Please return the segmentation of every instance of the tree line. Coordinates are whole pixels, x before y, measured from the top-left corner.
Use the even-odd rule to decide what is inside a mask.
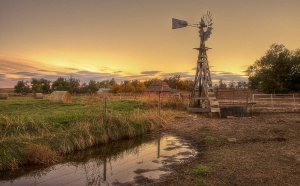
[[[147,87],[153,83],[158,82],[166,82],[171,88],[184,91],[191,91],[193,87],[193,81],[189,80],[183,80],[180,76],[176,75],[175,76],[161,80],[162,79],[152,79],[144,81],[136,80],[129,81],[129,80],[122,81],[121,83],[117,83],[114,78],[107,80],[100,81],[90,80],[89,82],[85,82],[81,83],[80,80],[72,77],[68,78],[59,77],[55,81],[51,82],[51,81],[43,78],[39,79],[35,78],[31,79],[31,81],[26,81],[22,80],[18,81],[14,88],[14,92],[24,94],[31,93],[42,93],[46,94],[50,93],[54,91],[68,91],[73,94],[82,94],[91,93],[89,94],[95,93],[101,88],[106,88],[110,89],[112,93],[118,93],[122,92],[129,93],[129,92],[140,93],[144,92]]]
[[[23,94],[32,93],[41,93],[48,94],[54,91],[68,91],[73,94],[85,94],[89,93],[92,94],[97,92],[101,88],[105,88],[110,89],[110,92],[115,93],[141,93],[145,91],[151,84],[156,83],[165,82],[173,89],[181,91],[187,91],[192,92],[194,85],[194,81],[180,78],[180,75],[175,75],[169,78],[161,79],[156,78],[143,81],[137,80],[133,80],[131,81],[127,80],[117,83],[114,78],[107,80],[100,81],[90,80],[89,82],[85,82],[81,83],[80,80],[72,77],[68,78],[59,77],[55,81],[51,82],[51,81],[43,78],[39,79],[35,78],[31,79],[31,81],[23,81],[25,80],[18,81],[14,88],[14,92]],[[237,82],[233,81],[226,84],[221,79],[218,84],[214,85],[215,88],[247,88],[247,83],[242,81]]]

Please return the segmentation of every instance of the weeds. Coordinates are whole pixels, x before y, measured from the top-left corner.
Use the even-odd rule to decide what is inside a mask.
[[[201,165],[199,165],[195,168],[193,170],[193,174],[196,176],[202,177],[206,176],[210,173],[210,169],[206,166],[199,164]]]
[[[35,164],[48,165],[54,163],[58,161],[58,156],[56,152],[52,150],[48,147],[44,145],[38,144],[33,144],[29,146],[28,146],[25,151],[27,160],[28,160],[28,163]]]
[[[196,183],[198,186],[202,186],[206,185],[203,179],[203,177],[207,176],[210,172],[211,171],[210,168],[204,165],[200,165],[202,164],[199,165],[195,168],[194,168],[192,172],[194,176],[196,176],[197,179],[195,180],[197,180]]]
[[[206,135],[204,139],[205,141],[205,143],[209,144],[213,143],[218,139],[211,135]]]

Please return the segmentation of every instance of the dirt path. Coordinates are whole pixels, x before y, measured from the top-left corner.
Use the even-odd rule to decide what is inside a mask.
[[[191,140],[200,152],[196,158],[185,164],[174,166],[174,174],[162,179],[160,183],[154,185],[298,185],[300,182],[300,114],[273,114],[271,115],[262,115],[249,118],[219,119],[202,118],[194,115],[184,116],[178,117],[173,125],[168,126],[167,130]]]

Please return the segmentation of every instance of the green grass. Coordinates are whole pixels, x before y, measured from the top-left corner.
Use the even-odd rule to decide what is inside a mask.
[[[14,169],[21,165],[25,165],[30,163],[45,162],[50,162],[41,157],[49,157],[52,163],[53,158],[98,144],[105,143],[109,141],[132,137],[144,134],[146,131],[154,129],[161,126],[164,122],[163,117],[158,117],[155,111],[145,110],[143,104],[137,101],[132,100],[126,101],[108,101],[108,111],[107,122],[104,122],[103,112],[103,102],[99,101],[94,101],[90,102],[84,97],[74,97],[72,104],[52,104],[45,100],[38,100],[31,98],[19,97],[21,98],[11,98],[7,100],[0,101],[0,170]]]
[[[196,176],[201,176],[199,177],[207,176],[209,174],[210,170],[208,167],[200,164],[201,165],[199,165],[195,168],[193,170],[193,174]]]
[[[210,167],[203,165],[200,164],[198,165],[193,169],[192,173],[196,178],[196,185],[201,186],[202,186],[206,185],[204,180],[203,178],[207,176],[212,171]]]
[[[204,139],[205,141],[205,143],[209,144],[214,143],[217,139],[217,138],[211,135],[206,135]]]

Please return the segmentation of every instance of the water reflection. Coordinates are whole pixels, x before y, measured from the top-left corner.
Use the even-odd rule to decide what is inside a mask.
[[[78,152],[69,156],[65,162],[47,168],[31,170],[20,170],[16,172],[8,172],[1,175],[0,179],[5,181],[0,181],[0,185],[120,185],[137,184],[157,179],[162,175],[169,173],[168,165],[184,161],[196,154],[196,151],[190,147],[189,143],[175,136],[166,134],[153,137],[151,136],[118,142],[116,142]]]

